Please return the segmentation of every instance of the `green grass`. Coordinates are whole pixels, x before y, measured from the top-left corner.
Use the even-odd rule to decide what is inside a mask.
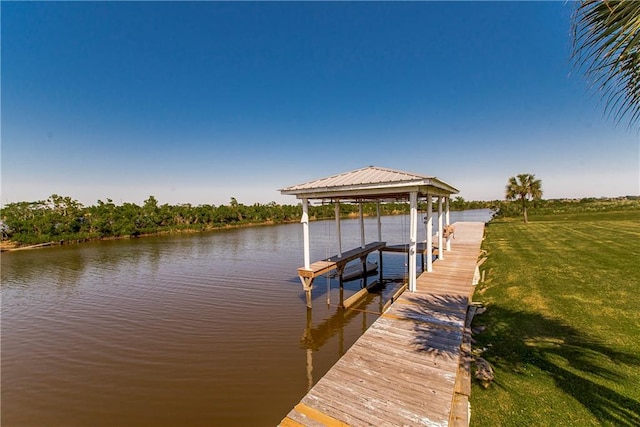
[[[640,212],[636,210],[578,212],[569,210],[561,213],[543,213],[532,217],[528,226],[515,219],[493,221],[488,225],[483,246],[490,256],[482,268],[486,270],[486,280],[477,287],[473,300],[485,302],[488,311],[474,319],[474,326],[487,325],[485,332],[474,335],[476,348],[487,348],[483,355],[495,368],[495,381],[487,390],[474,383],[471,396],[472,426],[640,426]]]

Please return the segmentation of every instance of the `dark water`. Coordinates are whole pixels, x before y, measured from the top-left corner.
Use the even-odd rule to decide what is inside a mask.
[[[1,380],[2,426],[264,426],[277,424],[308,390],[376,319],[382,305],[398,287],[406,271],[405,256],[385,253],[385,278],[393,279],[355,310],[345,311],[336,307],[340,293],[337,283],[321,277],[315,281],[313,310],[307,311],[296,270],[302,263],[301,225],[294,224],[207,233],[104,242],[2,254],[1,280],[2,315]],[[336,252],[334,221],[311,223],[312,260],[326,258]],[[409,227],[406,216],[383,217],[383,240],[393,243],[406,243]],[[344,250],[359,246],[358,220],[344,220],[342,226]],[[489,220],[488,211],[452,213],[452,220]],[[376,219],[366,219],[367,241],[377,240]],[[360,280],[346,283],[344,297],[354,294],[364,283]]]

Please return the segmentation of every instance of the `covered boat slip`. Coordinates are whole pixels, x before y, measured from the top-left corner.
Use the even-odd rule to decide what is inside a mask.
[[[386,202],[408,201],[410,205],[410,225],[406,248],[395,248],[408,253],[408,289],[415,292],[417,275],[416,256],[420,250],[417,239],[418,231],[418,201],[426,201],[427,210],[424,222],[426,236],[422,248],[423,255],[433,244],[433,199],[436,198],[438,209],[438,230],[443,230],[443,225],[449,226],[449,196],[459,193],[457,189],[437,178],[373,166],[359,169],[285,188],[279,191],[285,195],[293,195],[302,200],[303,252],[304,265],[297,270],[306,295],[307,306],[311,308],[313,283],[316,277],[332,270],[337,270],[340,275],[348,262],[359,258],[362,264],[366,264],[366,257],[371,252],[384,250],[386,243],[382,241],[382,234],[380,218],[380,204]],[[330,258],[312,263],[310,258],[309,211],[309,201],[335,204],[336,237],[337,255]],[[340,203],[355,203],[359,205],[361,236],[361,246],[343,253],[340,228]],[[376,242],[366,244],[362,204],[366,202],[377,202],[378,229]],[[437,236],[437,247],[450,249],[450,238],[445,241],[440,231]],[[433,259],[428,255],[422,269],[429,272],[433,270]],[[438,250],[438,259],[444,259],[444,250]]]
[[[363,334],[329,371],[321,378],[281,421],[282,426],[469,426],[468,399],[470,388],[469,344],[470,340],[467,310],[472,293],[485,223],[458,222],[452,250],[443,262],[435,263],[432,272],[423,272],[417,279],[416,290],[400,295]]]
[[[421,425],[433,426],[468,426],[467,399],[471,385],[466,352],[469,335],[465,324],[484,227],[484,223],[456,223],[456,239],[452,249],[452,229],[449,219],[449,198],[459,190],[436,178],[371,166],[282,189],[280,193],[293,195],[302,200],[303,254],[304,264],[298,271],[310,310],[313,279],[334,269],[341,273],[349,261],[359,259],[363,266],[369,253],[379,251],[382,277],[382,251],[408,253],[408,283],[391,300],[381,308],[381,315],[327,373],[309,391],[281,422],[282,426],[370,425],[375,426]],[[313,200],[335,204],[337,256],[310,263],[309,204]],[[410,204],[409,235],[401,238],[405,244],[388,244],[381,238],[380,203],[403,201]],[[340,203],[359,203],[361,246],[343,253],[340,229]],[[376,242],[366,244],[362,204],[366,202],[377,202],[378,230]],[[418,205],[419,201],[426,202],[424,222],[425,242],[418,242]],[[438,232],[434,239],[433,209],[434,197],[437,204]],[[417,271],[417,253],[423,254],[423,271],[419,278]],[[433,265],[434,253],[439,261]]]

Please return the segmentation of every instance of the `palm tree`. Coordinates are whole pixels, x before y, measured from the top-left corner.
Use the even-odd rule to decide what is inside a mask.
[[[613,114],[619,123],[623,117],[628,116],[630,127],[640,118],[640,2],[619,0],[583,0],[579,2],[573,18],[573,58],[576,66],[580,69],[584,69],[586,77],[590,80],[595,89],[602,93],[606,113]]]
[[[526,204],[527,200],[533,200],[540,199],[543,193],[542,188],[542,183],[540,179],[535,179],[535,174],[520,174],[515,177],[510,177],[506,189],[506,200],[515,200],[519,198],[522,202],[523,215],[525,223],[528,223],[527,211]]]

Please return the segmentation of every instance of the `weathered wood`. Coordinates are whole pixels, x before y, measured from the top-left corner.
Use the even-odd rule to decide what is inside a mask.
[[[407,253],[409,250],[409,244],[399,244],[397,245],[387,245],[380,250],[384,252]],[[425,242],[416,242],[416,251],[419,253],[423,253],[428,251],[428,248]],[[434,248],[432,244],[432,250]]]
[[[455,392],[466,396],[470,396],[471,390],[471,365],[473,358],[471,351],[471,330],[467,327],[465,327],[462,338],[461,351],[460,359],[457,377],[456,376]]]
[[[353,295],[343,301],[343,306],[344,308],[348,308],[355,304],[362,298],[369,293],[368,289],[366,288],[362,288],[364,289],[361,289]]]
[[[386,305],[383,313],[330,370],[318,381],[301,401],[304,406],[294,408],[280,425],[293,422],[314,427],[326,416],[324,425],[385,426],[419,425],[468,427],[468,397],[467,379],[470,386],[470,368],[467,357],[471,354],[467,310],[473,289],[472,282],[484,228],[482,223],[457,223],[453,249],[445,259],[433,264],[433,272],[420,274],[416,282],[417,292],[394,295],[392,304]]]
[[[451,415],[449,421],[449,427],[467,427],[469,424],[469,402],[467,396],[455,393],[453,398]]]
[[[309,268],[302,267],[298,268],[298,274],[303,277],[307,277],[314,278],[334,269],[343,268],[347,263],[356,259],[364,257],[370,253],[383,248],[386,246],[386,242],[373,242],[368,244],[363,248],[358,247],[342,253],[342,256],[335,255],[324,260],[317,261],[310,264]]]

